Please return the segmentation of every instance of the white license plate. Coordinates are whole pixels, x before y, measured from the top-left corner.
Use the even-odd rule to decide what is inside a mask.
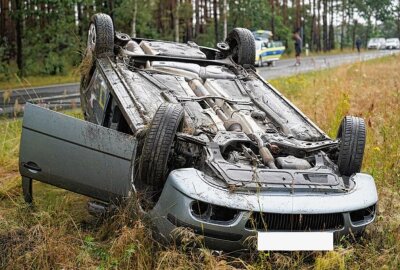
[[[333,250],[333,232],[258,232],[257,242],[257,246],[258,250],[263,251],[312,251]]]

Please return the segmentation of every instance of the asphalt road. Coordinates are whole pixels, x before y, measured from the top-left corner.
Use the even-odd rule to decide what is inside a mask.
[[[329,68],[330,68],[344,64],[357,62],[360,61],[364,61],[388,55],[392,54],[396,54],[400,52],[399,50],[381,50],[377,51],[369,51],[358,54],[359,53],[333,55],[310,57],[305,57],[301,59],[301,66],[295,66],[295,59],[284,59],[277,62],[274,67],[262,67],[257,69],[261,76],[267,80],[274,79],[280,77],[290,76],[302,73]]]
[[[16,116],[20,112],[22,111],[21,105],[25,104],[28,100],[33,103],[44,104],[49,108],[54,109],[67,109],[72,107],[76,107],[80,105],[79,92],[79,83],[71,83],[67,84],[62,84],[28,88],[13,89],[12,91],[4,91],[0,90],[0,115]]]
[[[20,89],[15,89],[11,91],[2,91],[0,88],[0,115],[15,116],[19,115],[22,111],[22,105],[29,101],[33,103],[38,103],[46,106],[52,109],[66,109],[80,106],[79,91],[79,83],[64,84]],[[324,69],[333,67],[348,63],[360,61],[364,61],[400,52],[399,50],[395,51],[390,51],[385,50],[381,51],[368,51],[360,54],[356,53],[351,54],[333,55],[310,57],[304,57],[300,66],[294,66],[295,59],[286,59],[278,61],[274,67],[261,67],[257,69],[261,76],[267,80],[304,73],[316,70]]]

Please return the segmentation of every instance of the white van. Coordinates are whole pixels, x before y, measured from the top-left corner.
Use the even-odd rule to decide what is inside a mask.
[[[400,49],[400,42],[399,38],[391,38],[386,40],[386,49]]]
[[[383,38],[373,38],[369,40],[367,46],[368,49],[385,49],[386,47],[386,40]]]

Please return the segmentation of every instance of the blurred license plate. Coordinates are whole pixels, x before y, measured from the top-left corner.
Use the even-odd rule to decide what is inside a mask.
[[[300,251],[333,250],[333,232],[258,232],[257,242],[257,246],[258,250],[281,251]]]

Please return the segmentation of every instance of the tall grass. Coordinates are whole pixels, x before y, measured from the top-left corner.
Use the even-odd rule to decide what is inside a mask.
[[[15,269],[166,269],[325,269],[400,269],[400,201],[399,197],[400,175],[400,137],[400,79],[398,75],[400,68],[400,57],[395,56],[344,66],[332,70],[328,70],[271,81],[277,87],[333,138],[343,116],[350,114],[363,117],[368,124],[366,149],[363,170],[374,176],[379,190],[379,215],[375,223],[369,227],[364,237],[355,242],[351,238],[342,240],[332,252],[251,252],[234,257],[228,254],[211,251],[200,245],[200,249],[191,249],[189,245],[181,245],[160,243],[154,239],[149,224],[136,210],[134,202],[110,218],[104,220],[88,216],[85,207],[87,198],[39,183],[35,183],[34,190],[36,205],[33,209],[26,206],[22,201],[18,184],[8,188],[4,188],[4,183],[12,180],[8,178],[4,179],[4,175],[12,174],[14,181],[18,180],[17,165],[18,145],[21,120],[4,120],[0,122],[0,184],[3,194],[0,199],[0,268]],[[199,243],[199,239],[189,229],[177,232],[188,243]]]
[[[23,77],[23,78],[17,75],[18,68],[16,67],[16,63],[12,62],[8,67],[7,72],[3,73],[0,72],[0,94],[2,90],[9,90],[17,88],[24,88],[56,84],[71,83],[79,82],[79,70],[75,67],[68,65],[66,69],[65,74],[55,75],[50,75],[42,74],[41,76],[35,75],[37,76],[32,75]],[[40,72],[38,69],[36,72]]]

